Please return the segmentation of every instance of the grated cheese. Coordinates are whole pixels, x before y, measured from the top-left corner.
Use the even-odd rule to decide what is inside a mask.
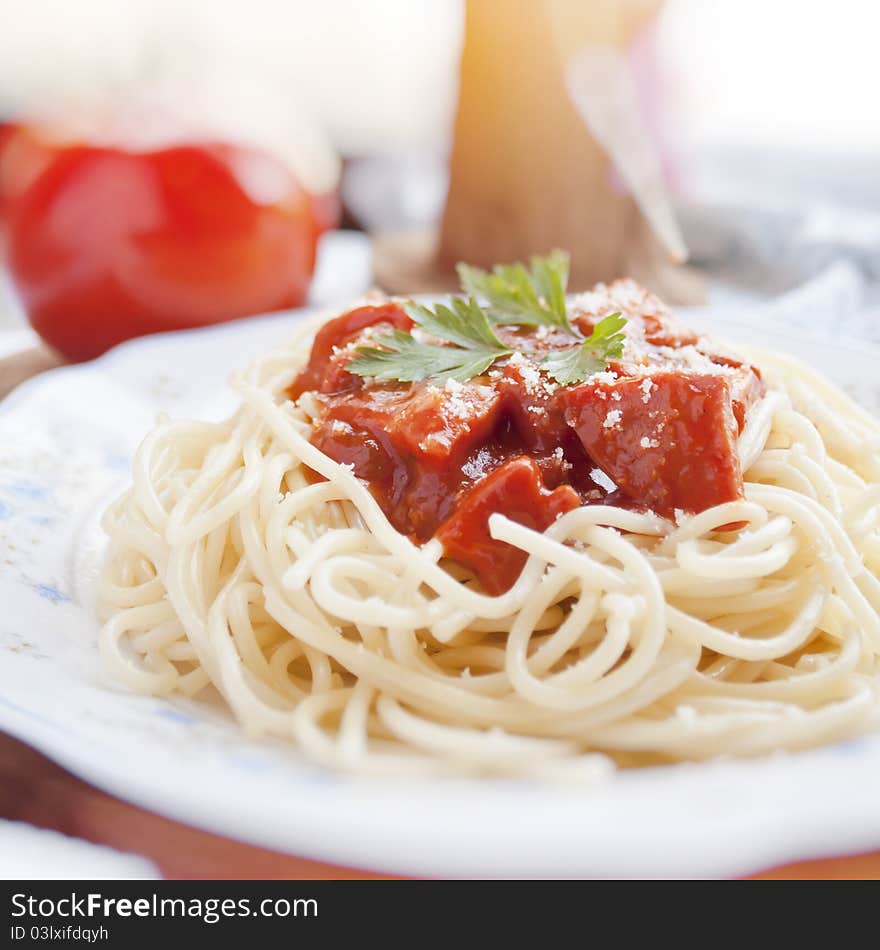
[[[596,468],[590,471],[590,477],[593,482],[608,492],[612,492],[616,490],[618,486],[616,484],[605,472],[598,468]]]
[[[602,426],[605,428],[613,428],[618,425],[622,417],[622,413],[621,410],[612,410],[607,413]]]

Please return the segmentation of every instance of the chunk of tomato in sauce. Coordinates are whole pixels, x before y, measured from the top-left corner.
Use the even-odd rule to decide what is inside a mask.
[[[565,392],[566,418],[579,437],[587,453],[630,499],[666,518],[674,518],[676,508],[691,514],[742,497],[742,480],[737,450],[738,424],[733,411],[730,384],[723,376],[660,373],[642,378],[625,378],[613,383],[578,386]]]
[[[510,363],[501,368],[496,385],[503,398],[505,410],[523,451],[533,456],[551,454],[560,446],[566,430],[563,408],[556,397],[557,386],[548,382],[533,366]]]
[[[323,419],[324,424],[340,421],[378,438],[386,438],[398,453],[420,465],[442,466],[461,463],[469,452],[487,438],[500,413],[501,396],[491,387],[470,386],[455,392],[425,383],[417,383],[406,389],[392,388],[373,388],[361,393],[351,393],[344,399],[332,400]]]
[[[645,314],[640,317],[645,341],[655,346],[664,346],[674,348],[696,344],[699,338],[697,334],[679,324],[668,315],[662,318],[655,315]]]
[[[442,543],[446,556],[472,567],[487,594],[496,595],[509,589],[522,571],[527,559],[525,552],[507,543],[491,538],[488,522],[493,513],[500,512],[512,520],[538,531],[544,531],[561,515],[580,506],[581,501],[576,491],[566,484],[551,491],[545,488],[538,465],[533,459],[524,456],[508,461],[476,484],[461,499],[453,513],[440,527],[435,536]]]
[[[316,334],[307,366],[296,378],[289,391],[290,397],[295,400],[304,392],[312,390],[323,393],[329,393],[358,388],[363,384],[360,377],[348,373],[345,366],[354,354],[345,350],[347,345],[356,341],[363,342],[363,331],[369,327],[406,330],[412,328],[412,322],[401,306],[395,303],[389,303],[376,306],[362,306],[326,323]]]
[[[319,449],[340,463],[352,464],[357,475],[370,481],[372,491],[396,529],[426,541],[452,508],[468,480],[461,470],[467,458],[489,438],[501,412],[501,397],[492,387],[475,385],[464,386],[417,383],[404,389],[389,386],[371,387],[338,396],[324,397],[326,408],[311,439]]]

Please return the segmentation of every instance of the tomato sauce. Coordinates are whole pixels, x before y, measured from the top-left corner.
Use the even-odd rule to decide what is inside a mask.
[[[658,300],[626,280],[576,298],[570,318],[586,334],[608,312],[619,310],[628,318],[624,355],[581,383],[563,387],[537,368],[542,351],[571,344],[571,338],[549,328],[498,327],[502,340],[530,350],[496,362],[485,375],[463,382],[429,380],[413,383],[388,383],[362,378],[345,370],[357,346],[369,345],[375,331],[412,328],[411,320],[397,303],[360,307],[324,325],[315,338],[309,361],[290,389],[291,399],[310,391],[320,408],[311,439],[317,448],[364,479],[395,528],[420,543],[436,536],[447,555],[472,570],[484,590],[493,595],[509,589],[526,563],[523,552],[490,536],[487,520],[494,511],[541,531],[564,513],[585,504],[612,504],[672,519],[742,497],[743,486],[736,445],[749,408],[765,391],[759,372],[679,325]]]

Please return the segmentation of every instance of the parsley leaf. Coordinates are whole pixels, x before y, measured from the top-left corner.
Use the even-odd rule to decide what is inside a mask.
[[[622,330],[627,320],[618,312],[605,317],[595,325],[591,334],[583,343],[564,349],[552,351],[543,358],[539,367],[560,384],[567,385],[585,380],[591,374],[605,370],[609,359],[622,356],[625,336]]]
[[[457,269],[468,298],[453,297],[448,304],[437,304],[433,308],[409,301],[403,305],[418,332],[395,330],[375,334],[373,346],[358,346],[346,367],[349,372],[386,381],[413,382],[431,378],[465,381],[486,372],[495,361],[521,351],[540,361],[537,366],[562,385],[584,381],[590,374],[604,370],[609,359],[622,355],[626,320],[618,312],[602,319],[587,338],[568,321],[565,296],[569,273],[569,255],[557,249],[546,256],[533,256],[529,269],[520,263],[495,266],[491,272],[460,263]],[[495,327],[509,324],[527,326],[553,326],[572,336],[573,346],[541,354],[517,347],[516,338],[510,346],[498,337]],[[476,302],[477,295],[486,299],[486,307]]]
[[[510,352],[503,342],[498,338],[484,311],[473,298],[466,299],[452,298],[449,307],[438,303],[434,309],[412,302],[404,304],[404,309],[410,318],[427,333],[434,337],[467,348],[481,347]]]
[[[534,256],[531,261],[533,281],[538,292],[558,319],[560,326],[569,327],[565,297],[569,274],[570,257],[566,252],[556,249],[545,257]]]
[[[418,339],[410,333],[396,329],[373,337],[379,347],[356,347],[356,357],[347,364],[348,371],[358,375],[371,376],[381,380],[412,382],[429,378],[452,379],[462,382],[484,373],[496,360],[513,352],[497,337],[484,311],[471,299],[453,298],[449,306],[439,304],[433,309],[414,303],[405,304],[406,312],[415,323],[429,335],[453,345],[443,345]]]
[[[488,316],[495,324],[511,324],[535,326],[546,325],[559,327],[573,332],[567,317],[565,295],[569,272],[569,254],[560,250],[555,250],[545,257],[532,257],[530,270],[520,263],[495,266],[490,272],[462,263],[456,266],[463,289],[473,297],[480,296],[486,299]]]

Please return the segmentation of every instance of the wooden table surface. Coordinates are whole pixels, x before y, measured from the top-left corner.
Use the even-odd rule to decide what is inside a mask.
[[[21,742],[0,732],[0,817],[29,823],[125,851],[139,854],[153,861],[165,877],[197,879],[381,879],[384,875],[330,865],[251,846],[179,824],[119,800],[82,781]],[[880,851],[868,854],[792,864],[755,875],[765,879],[880,879]],[[21,381],[61,363],[54,354],[39,348],[0,359],[0,398]]]

